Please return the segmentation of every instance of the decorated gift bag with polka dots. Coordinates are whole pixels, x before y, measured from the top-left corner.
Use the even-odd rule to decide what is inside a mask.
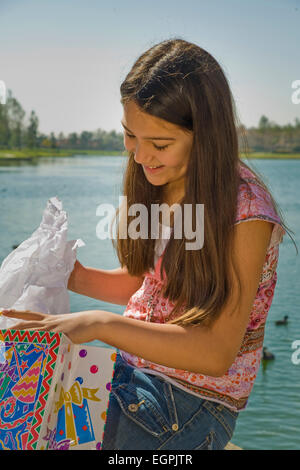
[[[75,345],[63,334],[27,330],[21,331],[3,328],[0,332],[0,450],[19,450],[84,449],[101,450],[110,392],[116,357],[116,350],[108,347],[94,347],[86,345]]]

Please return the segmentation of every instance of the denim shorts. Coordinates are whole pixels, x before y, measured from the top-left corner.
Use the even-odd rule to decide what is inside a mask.
[[[102,445],[102,450],[222,450],[232,437],[234,430],[238,413],[221,404],[198,397],[188,393],[160,377],[143,372],[124,361],[118,350],[116,361]]]

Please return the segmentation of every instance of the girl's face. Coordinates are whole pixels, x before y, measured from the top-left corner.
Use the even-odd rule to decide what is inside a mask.
[[[179,127],[173,124],[144,112],[137,106],[135,102],[131,101],[124,105],[124,112],[122,122],[124,129],[124,143],[126,150],[134,153],[134,158],[137,163],[142,165],[145,176],[150,183],[154,185],[167,185],[167,197],[184,196],[184,180],[193,140],[193,133],[183,130]]]

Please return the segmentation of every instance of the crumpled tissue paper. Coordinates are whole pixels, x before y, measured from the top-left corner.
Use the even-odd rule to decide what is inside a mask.
[[[0,269],[0,312],[5,308],[20,310],[28,310],[51,314],[70,313],[70,304],[67,286],[70,275],[73,270],[77,254],[77,248],[86,245],[81,239],[67,241],[68,222],[66,212],[62,210],[62,203],[57,197],[53,197],[48,200],[46,208],[43,213],[41,224],[28,239],[24,241],[3,260]],[[0,316],[0,328],[8,328],[14,325],[18,320]]]

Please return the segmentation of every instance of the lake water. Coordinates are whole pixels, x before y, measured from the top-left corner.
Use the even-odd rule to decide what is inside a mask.
[[[112,270],[119,265],[110,240],[99,240],[96,235],[96,226],[100,219],[96,214],[96,208],[102,203],[110,203],[117,207],[121,190],[122,176],[127,157],[79,156],[54,158],[49,157],[41,159],[38,164],[0,165],[0,194],[1,200],[0,223],[0,264],[12,249],[12,245],[17,244],[28,238],[39,225],[48,199],[56,195],[63,202],[63,208],[68,214],[69,229],[68,240],[81,238],[87,245],[77,250],[78,259],[83,265]],[[240,414],[232,441],[244,449],[300,449],[300,365],[293,364],[291,357],[293,352],[292,343],[296,340],[300,340],[300,259],[290,238],[286,235],[280,247],[280,257],[277,271],[278,280],[274,298],[268,317],[264,343],[276,356],[275,360],[261,365],[246,411]],[[300,250],[300,160],[251,160],[251,164],[263,174],[283,212],[288,227],[295,233],[294,238]],[[70,292],[70,311],[102,309],[122,314],[124,307],[105,303]],[[275,320],[282,318],[286,314],[290,315],[288,326],[275,327]]]

